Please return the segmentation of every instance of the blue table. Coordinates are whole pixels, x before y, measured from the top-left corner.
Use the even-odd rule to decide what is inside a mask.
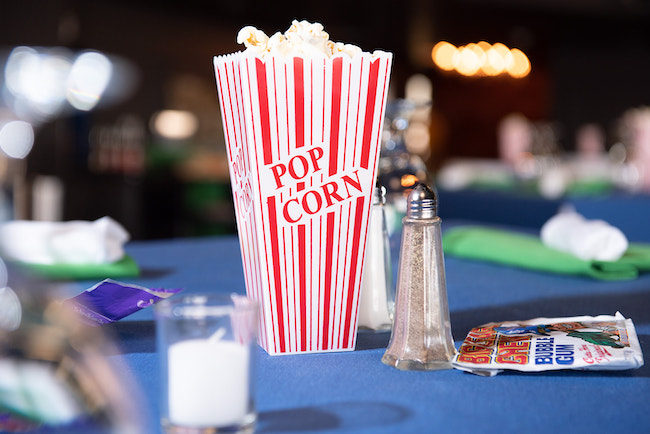
[[[260,348],[257,352],[256,396],[259,415],[258,429],[262,432],[295,431],[424,432],[454,433],[477,432],[512,432],[541,433],[649,432],[650,365],[631,371],[607,372],[559,372],[534,374],[504,373],[492,378],[484,378],[454,370],[433,372],[402,372],[384,365],[380,361],[389,337],[387,333],[373,334],[361,333],[355,352],[270,357]],[[471,327],[491,321],[588,314],[612,314],[618,310],[635,321],[642,346],[647,353],[650,342],[650,274],[629,282],[601,282],[584,278],[549,275],[450,258],[446,258],[448,291],[454,337],[458,346]],[[233,237],[131,243],[127,250],[143,267],[143,277],[132,282],[152,287],[184,287],[188,292],[245,292],[237,239]],[[120,352],[115,358],[124,361],[132,371],[147,399],[150,433],[159,430],[157,405],[160,391],[152,309],[145,309],[113,326]],[[78,290],[88,285],[81,282]]]
[[[439,211],[443,219],[469,219],[487,223],[508,225],[523,228],[539,229],[547,220],[557,213],[562,205],[570,205],[588,219],[602,219],[619,228],[631,241],[642,242],[650,242],[650,195],[619,192],[598,196],[569,196],[559,199],[546,199],[538,195],[517,192],[476,190],[471,189],[456,191],[439,189]]]

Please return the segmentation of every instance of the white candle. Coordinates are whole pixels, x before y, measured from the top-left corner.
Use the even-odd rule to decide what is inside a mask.
[[[248,410],[249,394],[249,377],[250,347],[236,342],[210,339],[193,339],[175,343],[168,348],[169,418],[172,425],[199,427],[222,427],[241,423]]]

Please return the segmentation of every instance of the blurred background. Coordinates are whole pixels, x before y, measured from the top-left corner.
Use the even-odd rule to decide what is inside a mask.
[[[436,180],[450,216],[480,219],[482,213],[463,209],[463,196],[452,196],[466,190],[497,190],[520,197],[559,200],[568,195],[643,194],[650,186],[650,96],[650,3],[645,0],[408,0],[397,3],[384,0],[285,5],[254,0],[248,2],[120,0],[73,1],[4,0],[0,6],[0,172],[4,218],[47,220],[93,220],[107,214],[122,223],[136,240],[235,232],[235,227],[224,144],[212,66],[212,55],[237,51],[236,33],[244,25],[254,25],[270,34],[287,29],[294,18],[322,22],[333,40],[353,43],[368,51],[381,48],[395,54],[379,178],[395,196],[418,180]]]

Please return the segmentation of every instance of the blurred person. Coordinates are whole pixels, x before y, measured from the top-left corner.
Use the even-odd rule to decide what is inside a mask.
[[[624,113],[619,126],[619,133],[623,142],[629,150],[629,156],[627,162],[626,175],[623,180],[628,187],[634,190],[650,191],[650,107],[645,106],[628,110]]]
[[[512,113],[503,118],[500,122],[497,130],[499,157],[502,161],[510,166],[517,172],[523,171],[525,173],[532,157],[533,129],[529,120],[524,116],[518,113]]]
[[[588,123],[580,126],[576,132],[576,151],[574,155],[570,156],[568,163],[575,182],[582,183],[606,183],[611,186],[613,182],[614,166],[607,153],[605,147],[605,134],[602,128],[598,124]]]
[[[581,159],[596,159],[605,158],[605,135],[603,129],[598,124],[592,123],[580,125],[576,133],[576,156]]]
[[[557,198],[566,194],[577,195],[596,195],[609,192],[614,184],[613,180],[614,168],[605,149],[605,135],[602,128],[598,124],[588,123],[580,126],[576,132],[575,139],[575,153],[561,155],[553,161],[540,176],[539,185],[540,194],[548,198]]]

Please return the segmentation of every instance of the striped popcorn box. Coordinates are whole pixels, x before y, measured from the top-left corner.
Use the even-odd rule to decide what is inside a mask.
[[[392,55],[384,52],[365,53],[352,57],[291,57],[271,56],[263,59],[242,52],[215,57],[214,64],[228,157],[247,294],[260,304],[258,341],[270,355],[353,350],[355,346],[359,292],[372,192],[376,177],[380,140]]]

